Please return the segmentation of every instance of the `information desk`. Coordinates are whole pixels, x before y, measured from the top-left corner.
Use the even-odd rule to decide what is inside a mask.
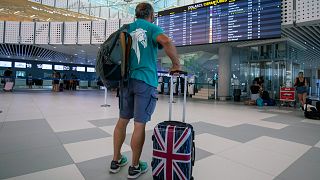
[[[52,80],[43,80],[43,86],[52,86]]]
[[[82,79],[79,83],[79,87],[84,88],[88,88],[88,83],[89,85],[88,81],[84,81]]]
[[[20,86],[24,87],[28,84],[26,84],[26,79],[22,79],[16,78],[15,81],[15,85],[14,83],[15,87],[22,87]]]
[[[94,88],[98,88],[97,81],[90,81],[90,87]]]

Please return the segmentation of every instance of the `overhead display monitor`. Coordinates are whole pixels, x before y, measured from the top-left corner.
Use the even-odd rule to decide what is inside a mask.
[[[95,72],[95,68],[91,67],[87,67],[87,72]]]
[[[12,67],[12,62],[8,61],[0,61],[0,67]]]
[[[54,65],[54,69],[57,70],[64,70],[64,66],[62,65]]]
[[[170,37],[176,46],[195,45],[213,43],[228,42],[277,38],[281,38],[281,0],[213,0],[158,12],[155,23],[163,29],[166,34]]]
[[[23,62],[15,62],[14,65],[15,68],[26,68],[27,66],[27,64]]]
[[[42,64],[42,69],[48,70],[52,70],[52,64]]]
[[[77,65],[76,70],[81,72],[85,72],[85,67],[82,67],[78,66]]]
[[[63,66],[63,70],[70,70],[70,66]]]

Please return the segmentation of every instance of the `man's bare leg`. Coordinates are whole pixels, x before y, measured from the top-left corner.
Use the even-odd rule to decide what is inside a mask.
[[[132,166],[137,166],[139,163],[139,161],[142,151],[145,139],[145,124],[137,122],[134,122],[134,131],[131,140],[132,158]]]
[[[116,161],[118,161],[121,157],[121,148],[124,142],[126,135],[126,128],[129,121],[128,119],[119,118],[119,119],[116,126],[114,130],[113,140],[114,152],[113,160]]]

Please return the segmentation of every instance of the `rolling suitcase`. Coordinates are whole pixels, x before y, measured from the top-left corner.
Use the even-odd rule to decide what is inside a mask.
[[[14,83],[12,82],[7,82],[6,81],[5,86],[3,90],[9,92],[7,91],[12,91],[13,89],[13,87]]]
[[[152,167],[152,174],[154,180],[189,180],[193,179],[192,174],[192,169],[194,165],[195,158],[195,154],[194,131],[192,125],[185,123],[186,105],[186,99],[187,73],[179,72],[180,76],[182,73],[185,77],[184,90],[183,115],[183,122],[176,121],[172,121],[172,112],[173,92],[171,88],[170,94],[169,115],[169,121],[165,121],[158,124],[154,129],[152,138],[153,142],[153,156],[151,165]],[[171,77],[171,86],[173,86],[172,75]]]
[[[320,120],[320,101],[316,100],[318,99],[313,100],[309,98],[306,99],[306,104],[304,106],[304,116],[309,119]],[[311,111],[308,111],[309,108],[307,107],[315,103],[312,102],[314,101],[316,102],[315,106],[316,104],[316,110],[315,108],[311,108],[310,107]]]

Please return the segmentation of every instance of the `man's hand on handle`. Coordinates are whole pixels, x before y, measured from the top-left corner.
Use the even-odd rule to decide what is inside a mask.
[[[181,66],[179,65],[175,65],[177,66],[173,65],[170,69],[169,71],[171,75],[172,72],[177,72],[181,71]]]

